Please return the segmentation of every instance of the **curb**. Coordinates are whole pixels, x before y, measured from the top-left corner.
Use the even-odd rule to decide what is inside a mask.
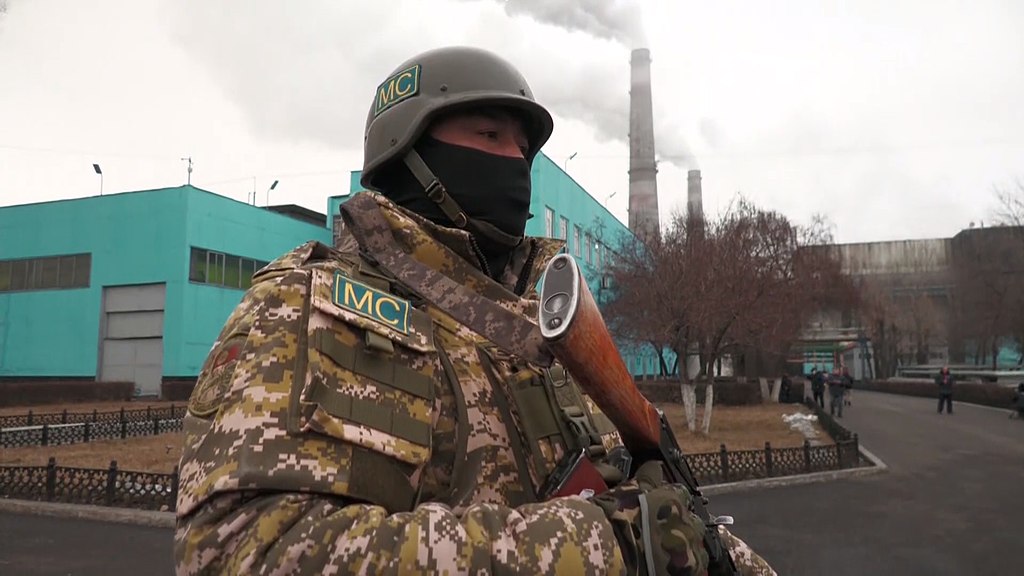
[[[169,529],[175,528],[175,514],[171,512],[164,512],[123,508],[33,501],[0,498],[0,513],[40,515],[61,518],[70,518]],[[879,458],[861,445],[859,450],[863,456],[872,462],[872,466],[805,474],[700,486],[702,493],[708,496],[750,490],[814,483],[869,476],[887,472],[889,467]]]
[[[866,466],[841,470],[760,479],[718,484],[705,485],[700,487],[701,492],[708,496],[760,489],[808,484],[838,480],[871,476],[887,472],[889,468],[882,460],[861,445],[860,451],[863,456],[872,462],[873,466]]]
[[[175,513],[112,507],[45,502],[9,499],[0,499],[0,513],[23,514],[39,515],[62,518],[69,518],[161,528],[175,528]]]

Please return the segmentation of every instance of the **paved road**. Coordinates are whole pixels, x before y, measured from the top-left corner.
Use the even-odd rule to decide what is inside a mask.
[[[164,529],[83,520],[19,514],[0,514],[0,576],[171,576],[172,531]]]
[[[871,477],[714,496],[712,512],[736,516],[734,531],[762,552],[783,576],[822,575],[949,575],[1017,573],[1024,540],[1024,422],[1007,419],[1006,412],[958,404],[953,415],[938,415],[931,400],[857,391],[844,423],[859,433],[864,445],[891,466],[888,473]],[[0,515],[0,574],[24,576],[72,575],[77,576],[170,575],[171,530],[32,516]]]
[[[859,434],[862,444],[888,464],[890,471],[882,475],[810,485],[781,487],[761,491],[714,496],[714,513],[736,516],[734,531],[761,552],[782,575],[926,574],[931,575],[1000,574],[1019,573],[1024,541],[1024,422],[1007,418],[1008,412],[957,403],[953,415],[937,414],[935,400],[855,391],[852,407],[847,407],[843,423]]]

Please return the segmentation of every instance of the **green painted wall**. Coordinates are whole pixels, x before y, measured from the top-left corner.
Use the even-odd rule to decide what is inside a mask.
[[[165,346],[165,376],[193,376],[197,374],[224,322],[243,297],[244,290],[191,282],[187,279],[190,248],[194,246],[269,262],[310,240],[331,244],[330,230],[211,193],[198,190],[188,195],[184,225],[184,242],[174,247],[174,258],[183,265],[175,280],[182,288],[175,293],[180,294],[180,315],[175,319],[175,334]],[[166,326],[165,333],[170,337],[170,326]]]
[[[65,376],[96,376],[102,293],[103,285],[161,283],[184,269],[184,263],[169,261],[165,256],[184,243],[184,230],[180,223],[184,205],[183,189],[167,189],[0,208],[0,259],[9,259],[89,252],[92,256],[90,287],[81,289],[0,293],[0,375]],[[168,308],[173,310],[173,295],[168,289]]]
[[[329,230],[189,186],[0,208],[0,260],[88,252],[92,254],[91,286],[84,289],[0,292],[0,376],[96,376],[103,287],[128,284],[166,283],[163,368],[164,376],[195,376],[228,315],[242,298],[243,290],[189,282],[189,249],[194,246],[268,262],[310,239],[330,243]]]

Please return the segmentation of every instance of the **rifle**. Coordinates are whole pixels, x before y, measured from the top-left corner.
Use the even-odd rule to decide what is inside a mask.
[[[723,573],[736,574],[736,566],[721,541],[717,526],[734,523],[728,515],[712,518],[706,508],[708,501],[703,495],[664,413],[652,405],[638,390],[611,337],[600,312],[574,258],[568,254],[559,254],[548,263],[543,275],[539,312],[539,324],[542,336],[552,354],[616,427],[631,457],[632,469],[628,471],[627,478],[643,463],[653,459],[662,461],[672,483],[685,485],[690,493],[694,512],[707,525],[704,540],[713,574]],[[593,464],[580,454],[573,454],[557,475],[553,474],[549,494],[562,495],[568,486],[575,490],[587,480],[575,480],[574,476],[593,477]]]

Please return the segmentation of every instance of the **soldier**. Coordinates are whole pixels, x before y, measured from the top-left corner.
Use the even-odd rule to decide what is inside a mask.
[[[342,208],[345,233],[334,248],[310,241],[262,269],[224,327],[202,369],[185,418],[186,442],[180,468],[175,553],[177,574],[471,574],[707,574],[706,530],[718,530],[744,574],[775,574],[762,559],[722,527],[707,528],[690,510],[690,493],[683,487],[667,483],[660,462],[645,463],[633,478],[624,479],[612,455],[621,453],[617,430],[557,364],[547,369],[532,333],[537,309],[535,285],[544,264],[563,247],[560,241],[523,236],[530,206],[532,161],[552,132],[552,120],[515,67],[487,51],[446,47],[418,55],[396,68],[378,87],[366,123],[362,183],[369,191],[350,198]],[[585,449],[611,488],[600,494],[545,499],[538,492],[564,454]]]

